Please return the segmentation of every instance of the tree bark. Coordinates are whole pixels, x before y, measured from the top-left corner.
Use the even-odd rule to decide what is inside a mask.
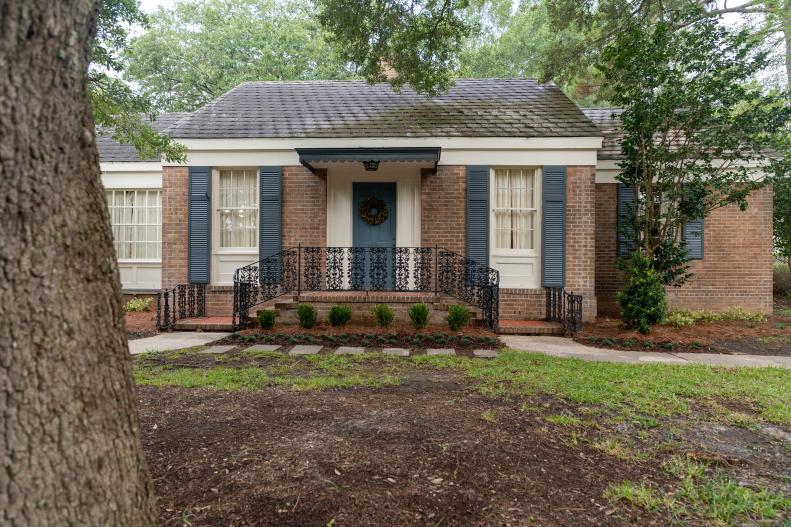
[[[140,444],[131,362],[123,326],[119,284],[103,187],[101,182],[86,81],[90,49],[97,19],[98,0],[0,0],[0,412],[0,523],[4,526],[146,526],[155,524],[153,489]]]

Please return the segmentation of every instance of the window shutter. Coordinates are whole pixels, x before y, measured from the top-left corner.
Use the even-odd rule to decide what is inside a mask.
[[[701,219],[690,220],[684,224],[682,231],[682,238],[686,244],[687,257],[691,259],[702,259],[704,256],[704,221],[701,217]]]
[[[210,217],[211,168],[191,166],[189,170],[188,232],[188,279],[190,283],[208,283],[210,279],[210,236],[211,226]]]
[[[565,283],[565,239],[567,170],[565,166],[544,166],[542,172],[543,180],[542,189],[543,196],[542,219],[542,231],[541,236],[542,244],[541,267],[543,287],[562,287]]]
[[[467,204],[466,225],[467,235],[466,246],[467,258],[487,266],[489,265],[489,188],[490,168],[486,166],[467,166]]]
[[[636,202],[636,196],[634,188],[619,182],[617,196],[617,257],[625,257],[635,250],[634,236],[634,209]]]
[[[262,166],[260,170],[259,229],[259,258],[262,259],[282,251],[282,228],[281,224],[282,208],[282,166]]]

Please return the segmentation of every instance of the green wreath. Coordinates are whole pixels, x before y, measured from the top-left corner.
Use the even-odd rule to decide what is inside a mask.
[[[384,222],[388,217],[388,213],[387,204],[383,201],[374,197],[369,197],[360,204],[359,211],[360,216],[367,224],[375,226]]]

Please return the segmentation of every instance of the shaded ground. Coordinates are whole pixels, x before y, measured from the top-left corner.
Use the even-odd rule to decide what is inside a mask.
[[[662,516],[635,509],[616,509],[602,497],[609,484],[646,477],[661,481],[666,477],[650,467],[618,459],[591,448],[567,446],[558,428],[540,417],[521,411],[518,405],[491,400],[440,377],[430,376],[389,388],[296,392],[273,388],[255,392],[223,392],[169,388],[140,387],[139,396],[143,442],[155,480],[162,525],[182,525],[186,518],[194,525],[622,525],[664,525]]]

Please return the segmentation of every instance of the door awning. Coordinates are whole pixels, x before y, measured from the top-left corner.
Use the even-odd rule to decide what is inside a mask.
[[[377,170],[379,162],[431,162],[435,170],[439,160],[441,151],[441,147],[414,147],[412,148],[300,148],[296,149],[299,156],[300,163],[313,172],[317,169],[313,166],[317,163],[344,162],[361,162],[367,170]]]

